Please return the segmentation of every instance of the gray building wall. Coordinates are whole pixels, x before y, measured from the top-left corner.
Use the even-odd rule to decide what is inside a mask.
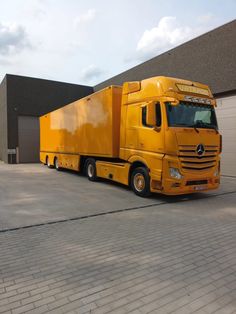
[[[93,88],[88,86],[79,85],[46,80],[6,74],[5,80],[7,85],[7,94],[4,99],[4,93],[0,92],[0,99],[3,98],[2,105],[3,103],[3,112],[7,112],[7,120],[6,115],[2,115],[4,121],[0,121],[0,126],[5,134],[7,132],[7,141],[9,149],[15,149],[18,145],[18,116],[34,116],[38,117],[44,114],[59,108],[80,98],[87,96],[93,92]],[[2,159],[6,162],[16,162],[16,156],[6,158],[6,147],[5,142],[2,148]],[[6,119],[7,121],[7,127],[6,124]]]
[[[1,83],[0,86],[0,160],[7,162],[7,83],[6,76]]]
[[[235,76],[236,70],[236,64],[235,60],[236,52],[236,20],[231,22],[213,30],[177,47],[166,52],[156,57],[111,78],[93,87],[96,91],[110,85],[122,85],[124,81],[142,80],[149,77],[158,76],[170,76],[204,83],[210,86],[211,90],[215,94],[231,91],[236,89],[236,80]]]

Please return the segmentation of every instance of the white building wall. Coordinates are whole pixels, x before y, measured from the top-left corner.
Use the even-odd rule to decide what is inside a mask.
[[[222,134],[223,140],[223,149],[221,157],[221,172],[223,175],[234,176],[236,177],[236,95],[233,96],[225,97],[217,99],[217,104],[216,111],[220,133]]]

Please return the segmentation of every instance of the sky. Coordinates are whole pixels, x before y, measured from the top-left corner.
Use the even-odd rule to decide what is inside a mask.
[[[9,0],[0,0],[0,80],[2,80],[6,73],[47,79],[92,86],[162,53],[206,32],[235,19],[236,15],[236,0],[180,0],[123,0],[115,1],[109,0]]]

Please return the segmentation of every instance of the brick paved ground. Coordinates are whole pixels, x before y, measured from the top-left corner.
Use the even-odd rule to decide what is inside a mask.
[[[227,314],[236,313],[236,192],[203,199],[194,199],[177,203],[162,204],[152,207],[99,216],[91,218],[4,232],[0,232],[0,313],[34,313],[80,313],[100,314],[105,313],[123,314],[162,313],[197,314],[204,313]]]
[[[0,229],[4,229],[46,222],[84,216],[104,212],[114,211],[129,208],[179,201],[183,199],[200,199],[208,195],[221,193],[236,192],[236,179],[222,178],[222,184],[219,190],[209,192],[205,194],[197,194],[190,196],[168,197],[156,195],[148,199],[139,198],[127,188],[123,186],[104,181],[93,183],[89,181],[84,177],[72,172],[58,172],[39,164],[29,164],[7,165],[0,162]]]
[[[87,178],[72,172],[65,171],[59,172],[53,169],[49,169],[45,166],[38,164],[7,165],[0,162],[0,229],[29,225],[37,223],[43,223],[47,221],[52,221],[81,216],[125,208],[163,202],[157,198],[143,199],[138,198],[125,187],[113,184],[109,184],[105,181],[91,183]]]

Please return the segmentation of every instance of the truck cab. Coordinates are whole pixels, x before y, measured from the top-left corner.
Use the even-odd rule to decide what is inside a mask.
[[[129,171],[129,183],[137,195],[146,196],[151,192],[156,192],[170,195],[183,194],[218,188],[220,181],[220,165],[221,137],[219,133],[215,111],[216,103],[209,88],[205,85],[195,82],[166,77],[155,77],[139,82],[131,82],[123,84],[123,90],[121,110],[120,147],[120,158],[127,161],[131,165]]]

